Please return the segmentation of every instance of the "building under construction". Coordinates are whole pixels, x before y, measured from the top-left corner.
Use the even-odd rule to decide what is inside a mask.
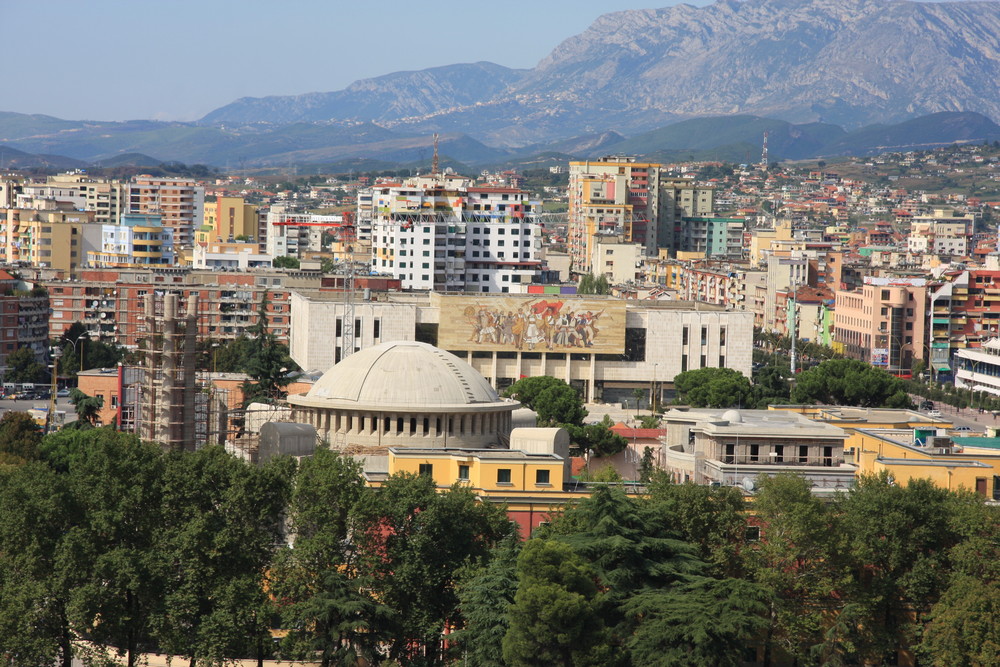
[[[197,296],[191,295],[187,300],[185,312],[181,312],[178,294],[153,294],[145,295],[144,318],[147,336],[140,401],[140,416],[137,426],[141,438],[172,450],[194,450],[197,444],[196,433],[196,372]]]

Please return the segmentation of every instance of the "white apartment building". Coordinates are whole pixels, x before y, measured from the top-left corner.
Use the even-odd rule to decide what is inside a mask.
[[[304,252],[311,251],[317,252],[324,250],[323,243],[324,233],[332,233],[343,227],[344,220],[342,215],[319,215],[293,211],[284,205],[276,205],[271,207],[267,215],[266,254],[272,257],[280,257],[284,256],[301,257]]]
[[[907,248],[910,253],[941,255],[966,256],[970,251],[969,242],[973,232],[974,215],[959,216],[951,209],[934,209],[930,215],[914,216],[911,221],[910,232],[907,242]]]
[[[544,266],[541,244],[541,227],[536,218],[540,203],[528,200],[528,192],[512,188],[473,187],[468,179],[449,176],[408,178],[402,185],[375,186],[373,197],[372,250],[371,268],[373,272],[392,275],[400,279],[404,288],[418,290],[520,293],[526,283],[539,282]]]
[[[270,269],[274,266],[272,256],[257,252],[257,243],[233,242],[221,242],[209,244],[196,244],[193,252],[192,265],[194,269],[203,269],[227,271],[246,271],[252,269]]]

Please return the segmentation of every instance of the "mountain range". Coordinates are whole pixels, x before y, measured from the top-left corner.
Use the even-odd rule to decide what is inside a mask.
[[[66,121],[45,116],[0,113],[0,143],[21,151],[100,163],[123,153],[141,153],[163,159],[226,166],[314,164],[363,159],[402,163],[429,161],[431,133],[441,133],[441,153],[468,164],[493,164],[545,152],[583,157],[609,152],[644,154],[681,150],[716,152],[720,156],[759,154],[763,130],[769,131],[772,157],[798,158],[995,139],[1000,130],[990,119],[1000,115],[1000,2],[912,2],[905,0],[719,0],[703,8],[682,4],[666,8],[615,12],[599,17],[586,31],[561,43],[533,69],[517,70],[486,62],[453,65],[360,80],[340,91],[292,96],[241,99],[213,111],[196,123]]]

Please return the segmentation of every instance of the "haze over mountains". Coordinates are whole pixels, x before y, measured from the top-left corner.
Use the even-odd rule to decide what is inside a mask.
[[[514,70],[490,63],[459,64],[357,81],[342,91],[294,96],[241,99],[213,111],[197,123],[87,123],[0,113],[0,142],[26,152],[64,155],[93,162],[131,151],[185,162],[265,164],[316,163],[362,158],[407,162],[427,159],[431,132],[442,132],[442,153],[468,163],[497,162],[543,151],[582,156],[611,150],[641,154],[678,149],[715,150],[726,157],[758,150],[763,129],[771,131],[774,157],[805,157],[998,138],[1000,130],[989,118],[1000,117],[1000,2],[924,3],[888,0],[721,0],[702,8],[680,5],[662,9],[618,12],[602,16],[584,32],[561,43],[532,70]],[[680,120],[722,116],[677,126]],[[936,113],[914,124],[895,124]]]

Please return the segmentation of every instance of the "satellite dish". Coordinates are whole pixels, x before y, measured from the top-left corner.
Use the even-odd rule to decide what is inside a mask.
[[[744,477],[741,482],[741,485],[744,490],[749,493],[753,493],[755,489],[755,483],[753,479],[749,477]]]

